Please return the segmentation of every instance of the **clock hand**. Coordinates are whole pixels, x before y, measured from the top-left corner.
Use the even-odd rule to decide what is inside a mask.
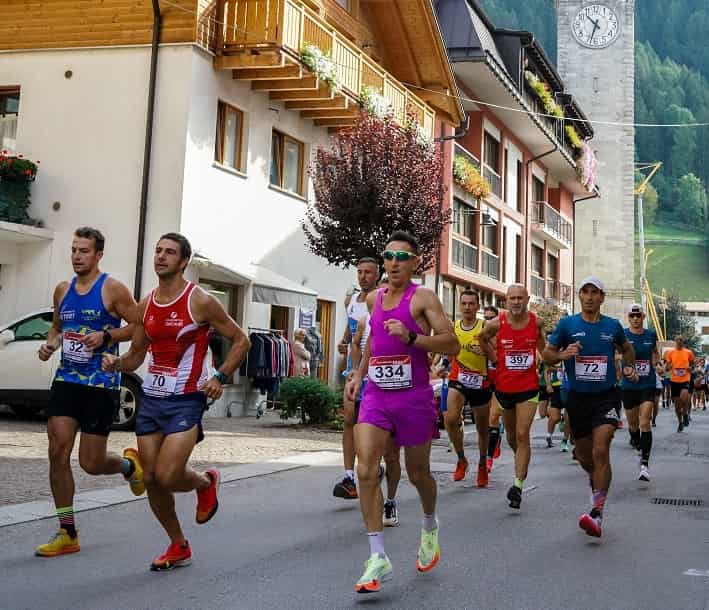
[[[599,27],[598,23],[595,23],[594,26],[592,33],[589,39],[589,42],[592,42],[594,38],[595,34],[595,33]]]

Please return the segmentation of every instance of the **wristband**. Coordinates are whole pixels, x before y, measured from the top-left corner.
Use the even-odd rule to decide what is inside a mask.
[[[112,337],[109,331],[104,329],[103,334],[103,345],[107,345],[111,343],[112,339]]]
[[[409,331],[408,340],[406,343],[407,346],[411,346],[416,341],[418,334],[413,331]]]
[[[228,378],[225,374],[220,371],[216,370],[213,376],[219,383],[223,385],[227,382]]]

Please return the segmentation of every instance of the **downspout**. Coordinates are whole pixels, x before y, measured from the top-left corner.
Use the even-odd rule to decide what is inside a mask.
[[[139,215],[137,251],[134,282],[134,296],[136,300],[141,299],[143,262],[145,247],[146,224],[151,161],[154,109],[156,86],[158,51],[161,27],[161,17],[159,0],[152,0],[153,16],[153,23],[149,83],[147,106],[143,164]]]
[[[572,251],[572,259],[573,263],[572,268],[572,295],[576,290],[576,266],[575,262],[576,240],[576,224],[577,226],[576,217],[576,204],[588,200],[601,197],[597,186],[594,185],[594,191],[592,195],[586,196],[576,199],[572,199],[573,236]],[[572,296],[572,314],[573,312],[573,308],[575,304],[575,300]]]

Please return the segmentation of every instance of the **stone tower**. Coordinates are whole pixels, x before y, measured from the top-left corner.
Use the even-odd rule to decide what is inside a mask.
[[[635,0],[556,0],[558,20],[558,70],[568,90],[585,110],[590,120],[630,124],[634,123],[634,22]],[[597,275],[606,285],[606,301],[602,311],[608,315],[623,317],[625,307],[637,298],[634,288],[635,273],[634,246],[634,127],[611,126],[595,123],[595,138],[590,143],[598,159],[597,183],[601,193],[601,198],[587,200],[576,205],[575,277],[577,282],[587,275]]]

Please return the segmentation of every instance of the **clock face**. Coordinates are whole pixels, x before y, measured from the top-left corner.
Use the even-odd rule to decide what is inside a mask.
[[[573,35],[579,43],[590,48],[603,48],[609,46],[617,39],[619,32],[619,21],[615,12],[604,4],[591,4],[580,10],[575,17],[572,24]]]

